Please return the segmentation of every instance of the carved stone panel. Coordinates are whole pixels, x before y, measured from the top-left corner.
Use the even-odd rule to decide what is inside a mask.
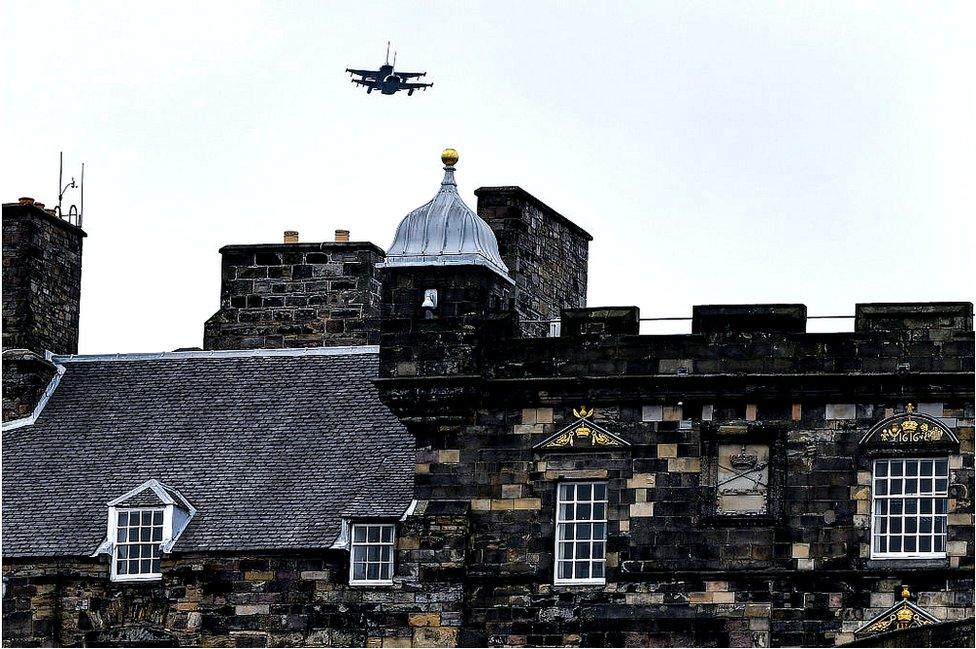
[[[766,514],[768,510],[769,466],[769,444],[718,444],[716,495],[716,514]]]

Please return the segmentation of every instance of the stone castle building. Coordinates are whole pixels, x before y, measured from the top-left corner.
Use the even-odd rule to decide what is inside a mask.
[[[12,646],[933,646],[972,646],[974,571],[974,340],[971,302],[858,304],[853,333],[808,333],[806,308],[801,304],[696,305],[690,334],[641,336],[638,308],[586,306],[588,233],[518,187],[481,187],[476,211],[463,203],[454,180],[456,152],[447,150],[444,179],[434,198],[402,219],[388,251],[338,232],[335,242],[305,243],[289,232],[284,243],[223,247],[220,309],[204,325],[204,350],[114,355],[76,355],[82,232],[32,204],[4,205],[3,643]]]

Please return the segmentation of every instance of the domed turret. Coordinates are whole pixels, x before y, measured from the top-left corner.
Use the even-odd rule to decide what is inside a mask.
[[[510,283],[514,283],[499,253],[496,237],[490,226],[465,204],[458,193],[454,175],[458,154],[454,149],[445,149],[442,155],[445,173],[440,189],[432,200],[408,214],[399,225],[392,244],[387,252],[385,267],[447,266],[458,265],[479,265],[489,268]]]

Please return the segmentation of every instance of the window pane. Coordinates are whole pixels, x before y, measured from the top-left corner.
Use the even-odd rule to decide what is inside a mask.
[[[158,510],[153,512],[153,525],[163,525],[163,511]]]
[[[367,541],[371,543],[380,542],[380,535],[379,528],[375,526],[368,526],[367,529]]]
[[[604,559],[604,542],[594,542],[592,545],[592,557],[596,559]]]
[[[888,475],[888,466],[887,462],[881,461],[877,462],[875,472],[876,472],[876,476],[883,477]]]
[[[142,511],[141,514],[141,525],[147,526],[151,525],[152,515],[152,511]]]
[[[127,526],[129,518],[128,512],[118,512],[118,526],[120,527]]]
[[[354,532],[353,536],[354,538],[354,542],[364,542],[366,539],[366,529],[362,526],[354,526]]]
[[[597,562],[593,564],[592,568],[593,568],[592,576],[595,578],[604,578],[604,564],[601,560],[601,562]]]
[[[594,500],[606,500],[606,484],[600,483],[593,486],[594,494],[593,496]]]
[[[393,526],[385,526],[381,528],[382,534],[382,541],[385,543],[391,543],[393,539]]]
[[[588,484],[578,484],[577,487],[577,501],[586,501],[591,499],[592,495],[591,496],[592,485]]]
[[[353,578],[356,580],[362,580],[366,579],[366,564],[361,562],[354,563],[353,572]]]

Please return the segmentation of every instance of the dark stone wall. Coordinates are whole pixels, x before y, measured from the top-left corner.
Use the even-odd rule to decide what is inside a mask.
[[[206,323],[204,329],[204,349],[242,349],[376,344],[379,338],[380,282],[376,265],[385,258],[382,249],[368,242],[263,244],[226,246],[221,249],[221,308]]]
[[[592,238],[587,232],[524,190],[518,187],[483,187],[476,190],[478,214],[487,222],[496,235],[501,255],[516,283],[515,308],[520,320],[558,320],[561,309],[583,307],[586,303],[588,268],[588,245]],[[522,331],[524,336],[541,337],[549,335],[549,322],[521,322]]]
[[[352,646],[357,647],[454,646],[459,636],[463,595],[454,567],[463,565],[466,524],[463,507],[459,513],[436,505],[421,518],[410,519],[399,526],[397,575],[394,587],[348,586],[348,552],[329,550],[312,553],[255,553],[236,555],[171,555],[162,560],[163,581],[136,583],[114,583],[108,580],[108,558],[66,558],[41,561],[4,558],[3,646],[216,646],[225,647]],[[438,528],[438,545],[432,548],[426,540],[429,525]]]
[[[380,377],[453,375],[464,376],[480,374],[483,363],[487,336],[510,338],[515,332],[515,323],[511,311],[511,285],[492,271],[480,266],[447,268],[429,267],[397,267],[384,269],[382,282],[383,300],[380,369]],[[437,290],[437,307],[427,309],[422,306],[427,289]]]
[[[34,205],[4,204],[2,208],[3,242],[3,343],[3,349],[29,349],[42,355],[46,351],[62,354],[77,354],[81,279],[82,245],[85,234],[81,229]]]
[[[749,311],[750,326],[710,326],[716,333],[675,336],[643,336],[614,333],[622,309],[596,310],[579,331],[561,338],[527,340],[488,335],[482,339],[480,374],[459,376],[446,364],[439,373],[432,360],[423,376],[391,375],[379,382],[383,398],[416,436],[415,497],[422,502],[468,502],[471,510],[465,578],[465,623],[461,636],[473,645],[668,646],[830,646],[854,640],[854,631],[895,603],[902,584],[909,584],[916,602],[942,621],[972,617],[974,445],[973,334],[967,323],[929,329],[896,327],[840,334],[805,334],[776,321],[767,332]],[[871,461],[880,455],[909,456],[920,453],[949,456],[950,480],[947,556],[942,560],[870,560]],[[605,480],[609,487],[607,584],[594,586],[553,585],[556,486],[564,480]],[[716,445],[763,442],[770,445],[769,513],[761,516],[722,517],[716,514]],[[885,417],[904,411],[909,401],[935,410],[960,443],[922,448],[870,449],[860,444],[865,432]],[[574,421],[573,408],[592,406],[594,421],[631,444],[625,447],[540,450],[535,446]],[[605,311],[608,327],[594,326]]]

